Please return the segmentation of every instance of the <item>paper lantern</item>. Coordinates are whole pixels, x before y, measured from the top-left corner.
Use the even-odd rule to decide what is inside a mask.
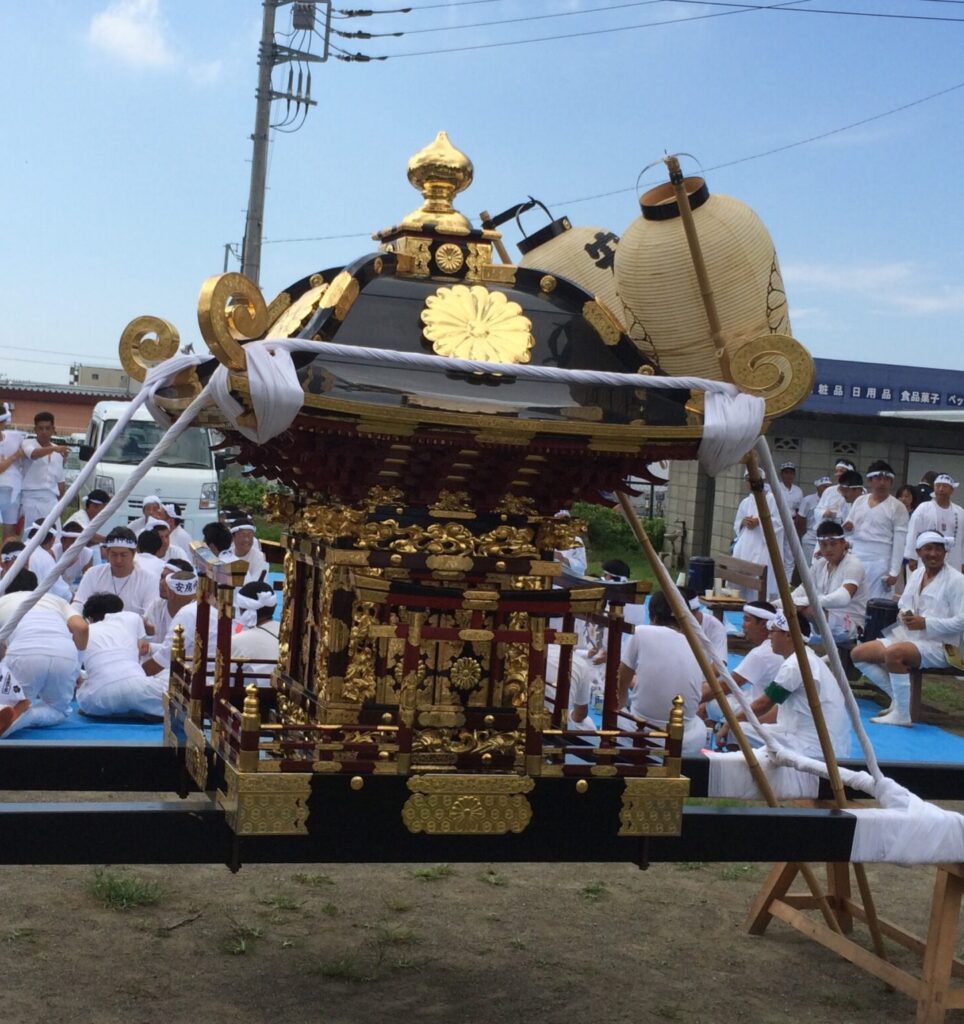
[[[699,284],[672,185],[668,183],[646,192],[640,200],[642,215],[625,230],[615,259],[615,282],[628,333],[640,349],[658,362],[661,369],[670,374],[721,378],[724,370],[712,339]],[[762,221],[747,205],[729,196],[711,195],[703,178],[691,177],[684,180],[727,352],[754,338],[770,334],[791,334],[785,292],[773,242]]]
[[[605,228],[589,227],[573,227],[567,216],[557,219],[520,241],[517,246],[523,255],[519,266],[541,270],[569,279],[591,293],[609,309],[621,325],[625,326],[624,312],[618,297],[614,277],[614,265],[619,237]]]

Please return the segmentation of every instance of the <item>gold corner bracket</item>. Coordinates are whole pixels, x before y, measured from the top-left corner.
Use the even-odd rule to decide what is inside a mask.
[[[690,782],[686,777],[674,778],[631,777],[626,779],[623,793],[618,836],[677,836],[681,834],[683,802],[689,793]]]
[[[229,827],[239,836],[268,835],[308,835],[307,822],[309,813],[308,802],[311,792],[312,774],[240,772],[225,763],[224,770],[224,789],[217,792],[217,804],[224,812]]]

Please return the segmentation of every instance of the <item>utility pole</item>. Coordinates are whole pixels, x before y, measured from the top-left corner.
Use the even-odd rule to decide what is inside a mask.
[[[331,0],[317,0],[296,3],[295,26],[314,31],[316,7],[324,4],[326,10],[323,53],[319,55],[274,44],[275,15],[278,8],[296,0],[263,0],[264,11],[259,56],[259,70],[254,131],[251,137],[253,144],[249,198],[242,252],[241,272],[255,283],[259,283],[260,271],[271,108],[274,99],[285,99],[306,107],[317,105],[310,97],[310,71],[307,92],[301,93],[301,73],[297,95],[291,92],[292,79],[289,75],[288,92],[277,92],[272,89],[272,72],[276,65],[292,61],[321,62],[327,60],[331,18]]]

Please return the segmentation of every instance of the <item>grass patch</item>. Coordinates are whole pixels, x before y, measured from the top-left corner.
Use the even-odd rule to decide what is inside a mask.
[[[591,902],[597,902],[608,897],[609,893],[607,886],[601,880],[589,883],[582,888],[579,893],[582,898]]]
[[[394,969],[399,970],[405,970],[420,971],[427,967],[431,961],[431,958],[427,956],[421,956],[417,957],[404,957],[396,959],[393,964]]]
[[[683,861],[675,864],[675,869],[682,872],[693,871],[698,871],[702,869],[705,863],[701,862],[691,862]]]
[[[387,910],[397,913],[407,913],[413,909],[413,905],[411,902],[395,898],[386,901],[385,905]]]
[[[262,905],[270,907],[276,910],[287,911],[295,911],[300,910],[303,905],[303,901],[299,901],[287,895],[280,894],[273,897],[260,901]]]
[[[526,948],[526,944],[525,941],[518,937],[514,937],[509,940],[509,944],[511,948],[518,950],[522,950]]]
[[[928,677],[925,671],[922,684],[922,702],[937,707],[946,714],[964,714],[964,687],[959,681],[945,677]]]
[[[35,941],[34,934],[31,928],[13,928],[4,935],[4,941],[11,944],[19,942],[24,942],[31,943]]]
[[[231,931],[221,944],[221,951],[227,954],[236,956],[248,954],[255,941],[263,937],[262,929],[241,924],[234,923]]]
[[[419,936],[410,928],[390,926],[382,926],[377,929],[375,936],[375,942],[381,946],[411,945],[420,941]]]
[[[318,972],[323,978],[354,983],[370,980],[370,976],[366,976],[359,966],[355,958],[347,956],[321,963],[317,968]]]
[[[97,868],[89,884],[90,893],[108,909],[121,911],[156,904],[161,899],[162,890],[156,883],[144,880],[134,875],[120,874],[101,868]]]
[[[455,869],[448,864],[440,864],[434,866],[417,869],[412,873],[413,877],[423,881],[436,881],[456,875]]]
[[[294,882],[304,886],[313,887],[320,887],[334,885],[334,881],[329,875],[321,873],[317,874],[297,873],[292,876]]]
[[[508,880],[505,875],[490,869],[480,876],[481,881],[489,885],[496,887],[503,887],[508,885]]]
[[[723,881],[752,881],[758,878],[759,874],[759,869],[757,865],[752,863],[745,864],[729,864],[723,865],[720,871],[720,876]]]
[[[320,909],[323,914],[330,917],[334,917],[339,914],[339,910],[337,906],[330,902],[326,902]]]

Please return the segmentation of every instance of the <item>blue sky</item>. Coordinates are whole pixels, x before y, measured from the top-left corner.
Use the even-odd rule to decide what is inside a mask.
[[[472,219],[533,194],[575,222],[622,231],[639,214],[633,187],[641,170],[666,151],[692,153],[707,168],[797,142],[964,83],[964,4],[917,0],[813,0],[798,7],[960,18],[957,23],[827,15],[667,2],[614,6],[619,0],[498,0],[437,7],[413,0],[414,13],[340,22],[340,28],[409,32],[404,38],[343,42],[345,48],[397,55],[382,63],[316,65],[312,93],[320,101],[300,131],[273,141],[264,234],[268,240],[354,235],[349,238],[265,244],[261,283],[267,298],[308,273],[348,262],[376,247],[367,237],[420,204],[404,175],[407,158],[443,129],[475,162],[475,183],[456,203]],[[164,316],[200,348],[195,311],[201,282],[222,270],[225,244],[243,236],[262,4],[248,0],[0,0],[0,32],[5,41],[0,270],[5,300],[0,329],[0,372],[11,378],[65,382],[72,361],[117,365],[117,341],[126,322],[142,313]],[[958,182],[962,167],[964,88],[898,113],[787,151],[706,173],[711,190],[736,196],[758,210],[774,237],[784,270],[795,333],[817,356],[960,368],[964,308],[964,220]],[[684,19],[691,20],[542,43],[417,56],[406,53]],[[565,17],[505,24],[506,19],[565,13]],[[289,6],[278,11],[278,29],[290,26]],[[513,252],[518,233],[509,225],[505,238]],[[371,0],[371,7],[403,6],[394,0]]]

